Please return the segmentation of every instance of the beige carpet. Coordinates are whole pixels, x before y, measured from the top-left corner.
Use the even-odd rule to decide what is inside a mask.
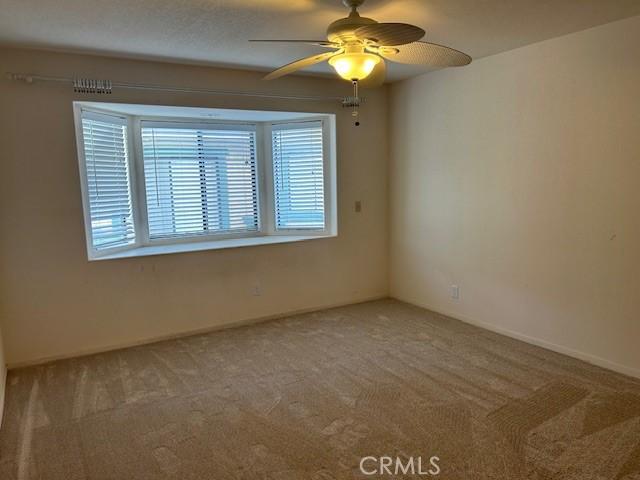
[[[635,380],[396,301],[389,300],[344,307],[260,324],[13,371],[9,374],[6,419],[0,435],[0,479],[136,479],[224,479],[320,480],[366,478],[410,478],[402,475],[363,476],[358,467],[361,457],[372,456],[439,458],[441,479],[640,480],[640,382]]]

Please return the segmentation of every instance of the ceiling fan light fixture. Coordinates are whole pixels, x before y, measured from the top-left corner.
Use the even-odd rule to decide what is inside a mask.
[[[344,53],[333,56],[329,59],[329,63],[342,78],[349,81],[362,80],[370,75],[376,66],[382,60],[379,56],[369,53],[359,52],[357,53]]]

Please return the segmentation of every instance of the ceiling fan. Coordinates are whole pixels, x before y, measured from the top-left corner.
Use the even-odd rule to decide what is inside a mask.
[[[321,62],[326,61],[335,69],[339,76],[357,85],[368,87],[383,85],[386,75],[385,60],[401,63],[437,68],[468,65],[472,60],[469,55],[448,47],[420,41],[426,33],[421,27],[403,23],[380,23],[373,19],[360,16],[357,9],[366,0],[343,0],[343,4],[352,10],[349,15],[330,24],[327,30],[327,40],[249,40],[255,42],[308,44],[333,49],[328,52],[307,57],[285,65],[268,74],[264,79],[272,80]]]

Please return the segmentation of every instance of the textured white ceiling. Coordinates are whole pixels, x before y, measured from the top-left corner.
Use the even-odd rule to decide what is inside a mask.
[[[267,70],[323,50],[311,46],[248,44],[247,39],[255,38],[324,39],[327,24],[347,13],[340,0],[0,0],[0,43],[5,44],[199,63]],[[413,23],[427,30],[427,40],[457,48],[477,58],[624,18],[640,14],[640,0],[367,0],[361,9],[361,14],[378,20]],[[389,76],[392,81],[425,71],[418,68],[391,64]],[[321,65],[308,70],[317,73],[330,73],[329,66]]]

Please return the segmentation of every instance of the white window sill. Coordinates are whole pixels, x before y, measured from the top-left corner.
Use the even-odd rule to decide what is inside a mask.
[[[91,258],[92,261],[159,255],[178,253],[234,248],[252,246],[295,242],[334,237],[338,234],[324,234],[322,235],[280,235],[262,236],[195,242],[162,245],[144,246]]]

